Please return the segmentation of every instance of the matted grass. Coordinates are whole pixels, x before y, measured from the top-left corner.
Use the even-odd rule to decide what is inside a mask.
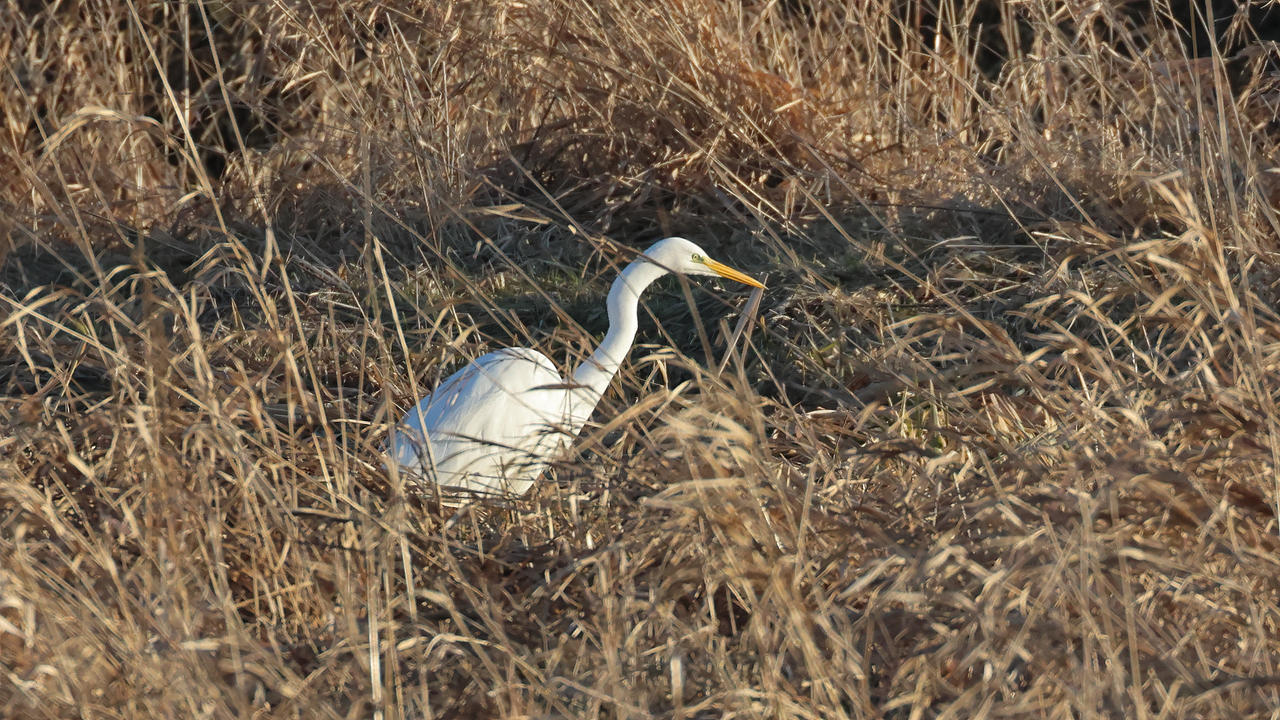
[[[800,1],[175,3],[10,3],[1,14],[0,266],[0,710],[3,717],[1056,717],[1277,717],[1280,704],[1280,318],[1277,314],[1278,61],[1261,6],[1217,19],[1178,4]],[[531,344],[571,369],[607,327],[602,299],[615,272],[653,239],[678,233],[769,283],[758,323],[741,349],[724,346],[745,294],[735,287],[667,280],[647,294],[639,344],[574,449],[526,499],[449,508],[382,467],[389,427],[443,376],[494,347]]]

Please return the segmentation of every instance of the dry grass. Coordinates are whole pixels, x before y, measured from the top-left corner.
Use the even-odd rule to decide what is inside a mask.
[[[66,2],[49,5],[9,1],[0,13],[0,107],[0,715],[7,717],[1212,717],[1280,717],[1280,317],[1277,313],[1280,53],[1253,32],[1264,8],[1216,20],[1217,39],[1202,33],[1204,4],[1053,2],[715,2],[708,0],[383,3]],[[530,498],[450,510],[386,475],[380,457],[390,422],[446,373],[495,345],[532,344],[569,364],[605,329],[600,297],[629,249],[675,232],[771,281],[750,346],[715,377],[738,294],[668,283],[650,293],[642,341],[575,451]]]

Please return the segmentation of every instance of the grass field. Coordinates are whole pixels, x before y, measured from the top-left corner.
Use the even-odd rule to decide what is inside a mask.
[[[483,0],[409,3],[102,0],[45,4],[9,0],[0,11],[0,710],[2,718],[552,718],[1205,718],[1280,717],[1280,410],[1280,48],[1259,30],[1278,24],[1280,9],[1224,3],[925,0]],[[572,452],[524,499],[451,508],[382,467],[391,425],[441,378],[489,349],[532,345],[571,369],[607,329],[603,298],[616,271],[656,238],[679,234],[770,285],[746,342],[726,347],[747,293],[731,283],[662,281],[646,295],[637,347]]]

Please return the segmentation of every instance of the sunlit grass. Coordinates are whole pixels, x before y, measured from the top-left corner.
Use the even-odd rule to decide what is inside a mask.
[[[115,3],[19,8],[0,13],[6,68],[0,87],[0,558],[0,717],[1265,717],[1280,705],[1280,487],[1280,321],[1276,308],[1276,53],[1240,15],[1214,46],[1184,43],[1182,6],[1043,3],[428,3],[391,6],[377,1],[326,5]],[[725,346],[747,295],[738,287],[664,279],[645,296],[638,345],[576,445],[525,499],[451,507],[385,469],[382,454],[392,422],[448,373],[498,346],[534,345],[568,371],[605,332],[607,286],[638,249],[677,233],[770,284],[744,347]]]

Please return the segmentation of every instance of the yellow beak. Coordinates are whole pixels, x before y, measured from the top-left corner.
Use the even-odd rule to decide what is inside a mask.
[[[702,261],[707,267],[719,275],[725,278],[758,288],[765,288],[764,284],[742,272],[714,260],[706,259]]]

